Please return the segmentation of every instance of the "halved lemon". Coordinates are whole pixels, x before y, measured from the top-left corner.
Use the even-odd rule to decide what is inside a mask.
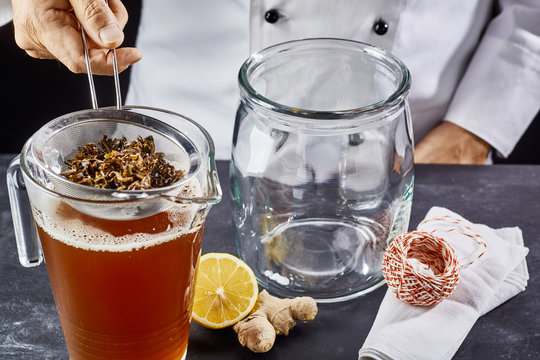
[[[197,276],[193,308],[193,320],[201,325],[209,328],[218,329],[233,325],[248,315],[255,305],[258,295],[258,286],[254,273],[245,262],[230,254],[224,253],[209,253],[201,256]]]

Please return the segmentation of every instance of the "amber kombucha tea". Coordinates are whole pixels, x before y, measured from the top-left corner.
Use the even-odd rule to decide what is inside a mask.
[[[100,219],[86,215],[63,203],[57,208],[53,216],[45,217],[42,212],[36,220],[52,288],[71,360],[88,359],[181,359],[186,353],[190,324],[192,300],[194,292],[194,279],[202,242],[202,226],[187,230],[191,215],[178,209],[167,210],[142,219],[117,221]]]

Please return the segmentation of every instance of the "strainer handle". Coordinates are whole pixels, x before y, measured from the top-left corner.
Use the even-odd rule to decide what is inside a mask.
[[[92,105],[93,109],[98,109],[98,104],[91,66],[90,61],[88,48],[86,40],[85,31],[81,24],[81,29],[82,41],[84,50],[85,60],[90,90]],[[118,110],[122,110],[122,102],[120,86],[118,67],[117,62],[116,49],[112,49],[113,68],[113,72],[115,85],[116,101],[117,105],[116,106]],[[108,6],[108,0],[105,0],[107,4]]]
[[[13,223],[15,236],[18,252],[19,260],[22,265],[26,267],[33,267],[38,265],[42,262],[43,257],[35,223],[34,223],[28,195],[20,166],[20,156],[17,156],[10,164],[7,171],[7,184]]]

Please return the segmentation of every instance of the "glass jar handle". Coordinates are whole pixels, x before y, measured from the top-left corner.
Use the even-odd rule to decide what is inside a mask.
[[[7,184],[15,235],[20,263],[26,267],[33,267],[38,265],[42,262],[43,258],[36,226],[33,220],[29,199],[24,180],[20,166],[20,156],[17,156],[10,164],[7,171]]]

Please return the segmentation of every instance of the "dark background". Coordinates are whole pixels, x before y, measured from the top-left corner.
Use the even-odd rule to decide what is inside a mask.
[[[33,59],[15,45],[12,22],[0,28],[0,53],[1,75],[3,90],[0,117],[1,126],[0,153],[16,153],[20,151],[25,141],[46,122],[58,116],[74,111],[91,108],[90,92],[86,74],[74,74],[58,61]],[[494,156],[494,163],[540,164],[540,152],[537,145],[540,138],[540,112],[507,160]],[[124,46],[134,46],[139,22],[141,7],[141,0],[123,1],[129,13],[129,20],[124,30],[125,34]],[[94,76],[99,106],[112,106],[116,104],[113,77]],[[127,92],[130,73],[129,69],[120,74],[123,102]]]

